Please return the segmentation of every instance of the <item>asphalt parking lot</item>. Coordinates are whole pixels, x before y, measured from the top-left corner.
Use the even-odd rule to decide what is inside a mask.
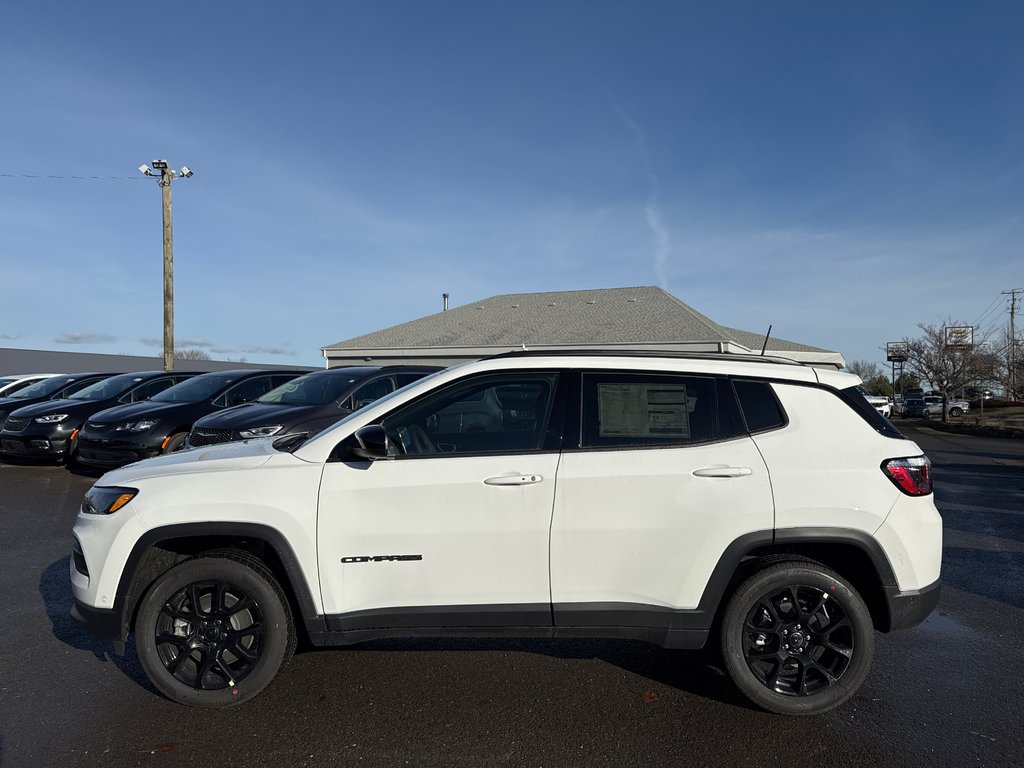
[[[785,718],[754,710],[724,676],[713,653],[684,654],[628,641],[386,641],[351,648],[300,652],[262,696],[240,707],[215,711],[184,708],[161,698],[148,684],[133,653],[117,659],[69,619],[68,541],[75,512],[93,477],[61,468],[0,462],[0,583],[4,591],[4,646],[0,656],[0,766],[94,765],[325,766],[371,765],[657,766],[1024,766],[1024,721],[1019,693],[1024,676],[1024,441],[955,436],[898,420],[897,427],[919,441],[935,465],[937,503],[945,522],[942,600],[936,612],[918,629],[877,636],[874,667],[859,694],[847,706],[815,718]]]

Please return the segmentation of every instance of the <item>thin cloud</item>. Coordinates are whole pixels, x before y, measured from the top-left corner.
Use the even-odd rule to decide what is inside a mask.
[[[216,343],[203,338],[175,338],[175,347],[182,348],[188,347],[191,348],[210,348],[216,346]],[[139,339],[139,342],[147,346],[158,347],[163,347],[163,340],[159,338],[154,338],[151,337]]]
[[[284,347],[268,346],[255,346],[241,349],[244,353],[251,354],[285,355],[293,354],[293,350]]]
[[[103,333],[79,332],[68,332],[62,334],[54,339],[54,343],[75,345],[80,344],[88,344],[107,343],[115,341],[116,337]]]
[[[644,208],[646,221],[655,239],[654,270],[662,288],[667,288],[666,266],[671,245],[670,233],[663,222],[661,210],[661,186],[659,177],[654,173],[645,131],[635,120],[631,118],[615,100],[611,99],[614,108],[620,120],[633,135],[635,147],[640,157],[649,185],[649,196]]]
[[[9,334],[3,333],[5,334],[0,334],[0,339],[7,340],[16,340],[21,338],[21,334]]]

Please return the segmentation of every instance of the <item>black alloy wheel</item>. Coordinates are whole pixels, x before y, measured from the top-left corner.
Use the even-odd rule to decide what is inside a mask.
[[[786,714],[816,714],[837,706],[857,690],[867,673],[873,651],[873,626],[869,611],[860,596],[835,573],[813,562],[790,562],[771,566],[755,574],[740,586],[729,603],[723,622],[722,646],[726,665],[736,685],[755,703],[770,711]]]
[[[163,694],[180,703],[219,706],[235,704],[261,692],[294,651],[295,637],[288,605],[279,585],[259,560],[241,552],[188,559],[168,571],[156,581],[143,600],[135,629],[139,659],[152,682]]]

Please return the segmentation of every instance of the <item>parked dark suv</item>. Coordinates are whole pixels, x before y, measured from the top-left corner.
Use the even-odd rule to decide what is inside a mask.
[[[908,397],[905,400],[903,405],[902,416],[904,418],[912,417],[929,418],[930,415],[928,406],[923,397]]]
[[[249,369],[213,372],[195,376],[160,393],[148,401],[117,406],[94,414],[84,426],[79,436],[78,459],[82,464],[100,467],[115,467],[182,448],[189,431],[196,420],[214,411],[253,400],[282,384],[307,372],[300,370],[279,370],[273,371]]]
[[[393,391],[440,369],[436,367],[368,366],[338,368],[314,372],[288,382],[251,402],[215,412],[198,420],[194,425],[185,443],[188,448],[245,439],[302,432],[314,433],[333,424],[342,418]]]
[[[83,424],[93,414],[119,404],[142,401],[194,375],[190,372],[170,373],[159,371],[149,371],[120,374],[102,378],[63,399],[48,400],[14,410],[8,416],[0,433],[0,452],[25,457],[41,457],[72,461],[77,458],[78,445],[76,439]]]

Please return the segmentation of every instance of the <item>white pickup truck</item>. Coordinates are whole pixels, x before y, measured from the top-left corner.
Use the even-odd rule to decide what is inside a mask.
[[[872,395],[862,388],[861,389],[862,393],[868,402],[881,415],[887,418],[891,418],[892,414],[892,404],[890,398],[883,396]]]

